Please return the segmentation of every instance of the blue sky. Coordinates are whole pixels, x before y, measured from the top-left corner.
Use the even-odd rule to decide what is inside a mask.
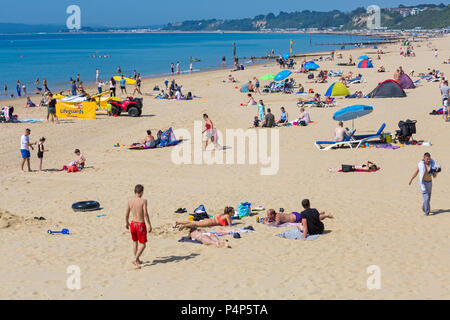
[[[349,11],[357,7],[375,4],[381,7],[394,7],[400,4],[409,5],[424,3],[433,3],[438,4],[442,2],[446,5],[450,2],[443,0],[400,0],[322,0],[318,1],[294,0],[257,0],[253,1],[233,0],[172,0],[166,1],[158,0],[30,0],[17,0],[4,2],[0,14],[0,22],[8,22],[34,24],[65,24],[67,18],[66,9],[69,5],[75,4],[80,6],[82,15],[82,26],[95,25],[122,26],[147,25],[164,24],[177,21],[216,18],[238,18],[253,17],[259,14],[265,14],[272,12],[276,14],[280,11],[288,12],[305,10],[328,11],[334,9],[338,9],[342,11]]]

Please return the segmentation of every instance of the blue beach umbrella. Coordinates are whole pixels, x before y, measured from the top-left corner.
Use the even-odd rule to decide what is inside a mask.
[[[334,112],[333,118],[334,120],[339,121],[345,121],[352,120],[352,127],[354,127],[354,119],[356,119],[364,116],[372,112],[373,111],[373,107],[365,105],[353,105],[341,109],[335,113]]]
[[[290,56],[290,54],[288,53],[286,53],[282,55],[283,59],[285,59],[285,60],[289,58]]]
[[[369,59],[370,59],[368,56],[364,55],[361,56],[357,58],[360,59],[364,59],[362,60]]]
[[[282,71],[281,71],[275,76],[274,81],[281,81],[285,79],[292,74],[292,72],[288,70],[284,70]]]
[[[313,61],[309,61],[304,64],[304,68],[307,70],[315,70],[319,68],[320,68],[320,66],[314,62]]]

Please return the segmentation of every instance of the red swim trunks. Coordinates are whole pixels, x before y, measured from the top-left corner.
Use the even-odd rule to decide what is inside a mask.
[[[130,225],[130,230],[133,242],[139,241],[139,243],[146,243],[147,241],[147,232],[145,222],[136,222],[132,221]]]

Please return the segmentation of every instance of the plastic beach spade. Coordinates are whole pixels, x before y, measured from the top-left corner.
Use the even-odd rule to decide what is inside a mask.
[[[54,234],[59,233],[69,235],[70,233],[69,234],[69,229],[63,228],[65,229],[63,229],[60,231],[55,231],[49,230],[47,231],[49,235],[50,234]]]

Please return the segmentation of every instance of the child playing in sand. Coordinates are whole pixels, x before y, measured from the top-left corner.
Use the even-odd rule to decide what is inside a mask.
[[[142,199],[144,188],[141,184],[136,185],[134,190],[135,194],[134,198],[129,200],[127,204],[126,215],[126,229],[130,230],[133,243],[133,247],[134,259],[132,260],[132,264],[139,268],[142,263],[139,259],[143,252],[146,246],[147,238],[147,233],[146,222],[148,225],[148,233],[152,232],[152,228],[147,209],[147,199]],[[130,210],[133,216],[132,220],[130,225],[129,220]],[[141,244],[138,247],[138,241]]]
[[[260,119],[259,121],[258,116],[256,116],[254,117],[253,126],[254,128],[259,127]]]
[[[42,171],[42,165],[44,152],[48,152],[49,151],[45,149],[44,145],[45,139],[46,141],[45,137],[43,137],[39,140],[37,156],[39,160],[39,171]]]

